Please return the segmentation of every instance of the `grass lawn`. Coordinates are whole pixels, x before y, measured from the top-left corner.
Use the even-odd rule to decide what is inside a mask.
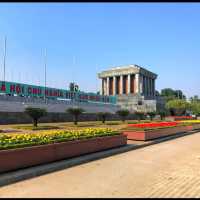
[[[69,122],[49,123],[38,123],[38,127],[35,128],[31,125],[33,124],[14,124],[4,125],[0,125],[0,130],[3,129],[13,129],[13,133],[15,133],[15,130],[23,132],[30,133],[34,132],[35,133],[38,131],[49,130],[53,130],[58,129],[58,130],[62,129],[67,130],[82,130],[88,128],[109,128],[113,130],[120,130],[124,128],[129,124],[142,123],[148,122],[152,122],[153,121],[145,120],[139,120],[141,121],[135,120],[126,120],[125,122],[119,121],[106,121],[103,125],[102,121],[92,121],[78,122],[78,125],[74,125],[74,123],[73,122]]]
[[[32,125],[21,125],[17,126],[13,126],[12,128],[16,129],[29,130],[49,130],[60,129],[60,127],[59,126],[45,125],[41,125],[37,127],[33,127]]]

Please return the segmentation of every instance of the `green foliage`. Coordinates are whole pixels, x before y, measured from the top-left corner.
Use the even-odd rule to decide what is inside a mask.
[[[145,113],[143,112],[136,111],[135,114],[136,116],[139,121],[145,118]]]
[[[40,126],[34,127],[27,125],[28,126],[24,126],[18,125],[20,126],[13,126],[13,128],[25,130],[49,130],[56,129],[60,129],[60,127],[56,126],[48,126],[50,125],[44,126]]]
[[[166,103],[166,108],[169,109],[172,115],[181,115],[185,113],[187,111],[185,110],[190,108],[190,104],[186,101],[181,99],[173,99],[175,100],[171,100]]]
[[[161,94],[160,95],[165,98],[166,101],[168,101],[176,99],[186,99],[186,97],[181,90],[174,90],[170,88],[166,88],[161,90]]]
[[[115,135],[119,135],[120,133],[107,128],[100,128],[96,129],[87,129],[75,131],[76,130],[68,131],[48,131],[39,133],[35,133],[31,134],[27,133],[23,134],[24,133],[14,134],[1,134],[0,137],[0,149],[7,149],[20,148],[30,146],[40,145],[52,143],[64,142],[74,140],[79,140],[98,137],[109,136]]]
[[[106,125],[119,125],[121,123],[117,122],[107,122]]]
[[[162,120],[166,117],[166,113],[163,109],[163,111],[159,111],[157,112],[160,116],[161,120]]]
[[[166,89],[162,89],[161,92],[161,96],[173,96],[174,94],[174,90],[170,88],[164,88]]]
[[[150,117],[151,121],[152,121],[156,114],[156,112],[147,112],[147,113]]]
[[[124,122],[126,117],[129,115],[129,110],[125,109],[120,109],[122,110],[119,110],[115,113],[118,114],[120,116],[122,121]]]
[[[158,92],[156,89],[155,94],[155,96],[160,96],[159,90]]]
[[[98,112],[97,114],[99,118],[102,122],[104,124],[106,120],[106,118],[111,114],[108,112]]]
[[[194,95],[194,96],[190,98],[190,101],[191,103],[196,102],[200,102],[200,100],[198,96],[199,95]]]
[[[174,90],[175,97],[179,99],[186,99],[186,97],[181,90]]]
[[[84,111],[84,109],[80,108],[69,108],[65,111],[68,113],[72,115],[73,115],[74,119],[74,124],[77,125],[78,123],[78,119],[79,115],[81,115]]]
[[[27,107],[24,112],[32,118],[33,122],[33,126],[36,127],[37,127],[38,119],[46,115],[47,113],[46,109],[42,108],[39,108]]]
[[[191,108],[192,113],[198,116],[200,115],[200,102],[198,101],[192,101],[190,105],[190,110]]]
[[[106,119],[110,114],[109,112],[98,112],[97,114],[100,119],[101,121],[102,119],[102,123],[105,123]]]
[[[157,112],[158,115],[160,115],[161,120],[165,119],[166,116],[170,114],[169,109],[163,108],[161,110],[160,108]]]

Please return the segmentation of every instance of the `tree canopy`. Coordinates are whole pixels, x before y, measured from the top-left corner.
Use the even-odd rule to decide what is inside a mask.
[[[168,114],[169,116],[169,109],[165,108],[161,108],[159,109],[158,109],[156,113],[159,115],[160,115],[161,120],[163,120]]]
[[[168,101],[175,99],[186,99],[186,97],[181,90],[174,90],[170,88],[164,88],[166,89],[162,89],[160,95],[161,96],[165,98],[167,102]]]
[[[200,102],[198,101],[192,101],[191,104],[190,108],[191,108],[192,113],[198,116],[200,115]]]
[[[145,113],[141,111],[136,111],[135,114],[137,118],[139,121],[145,118]]]
[[[169,100],[166,104],[166,108],[169,109],[172,115],[180,115],[185,114],[186,110],[190,108],[190,103],[185,100],[179,99],[172,99],[174,100]]]
[[[147,112],[147,115],[149,115],[151,120],[151,122],[156,115],[156,112]]]
[[[36,127],[37,127],[38,119],[46,115],[47,113],[46,109],[42,108],[39,108],[27,107],[24,112],[30,116],[31,117],[33,121],[33,125]]]
[[[98,117],[102,120],[102,123],[105,123],[106,119],[110,114],[109,112],[99,112],[97,113]]]
[[[122,121],[124,122],[126,117],[129,115],[129,110],[125,109],[120,109],[122,110],[119,110],[115,113],[118,114],[120,116]]]
[[[200,100],[198,96],[199,95],[195,95],[192,97],[190,97],[190,102],[200,102]]]
[[[72,115],[73,115],[74,119],[74,124],[77,125],[78,121],[78,116],[84,112],[84,109],[80,108],[69,108],[65,111],[68,113]]]

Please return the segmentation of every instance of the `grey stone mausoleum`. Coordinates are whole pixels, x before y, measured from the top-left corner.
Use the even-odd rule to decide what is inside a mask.
[[[101,95],[111,95],[116,96],[117,100],[117,104],[124,108],[128,109],[132,112],[137,111],[141,111],[145,112],[156,111],[156,100],[155,81],[158,75],[149,71],[137,65],[129,65],[125,66],[121,66],[113,68],[109,70],[103,71],[97,75],[101,80]]]

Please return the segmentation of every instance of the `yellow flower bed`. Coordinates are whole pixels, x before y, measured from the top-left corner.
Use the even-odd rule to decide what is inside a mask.
[[[200,123],[200,120],[181,120],[183,121],[179,121],[182,123]]]
[[[38,145],[51,143],[67,141],[71,140],[84,139],[89,138],[106,136],[119,134],[119,133],[110,129],[106,128],[98,128],[94,129],[88,128],[89,129],[79,130],[60,130],[42,131],[39,133],[29,133],[21,134],[23,133],[15,134],[1,134],[0,137],[0,149],[5,149],[21,147],[28,146]]]

